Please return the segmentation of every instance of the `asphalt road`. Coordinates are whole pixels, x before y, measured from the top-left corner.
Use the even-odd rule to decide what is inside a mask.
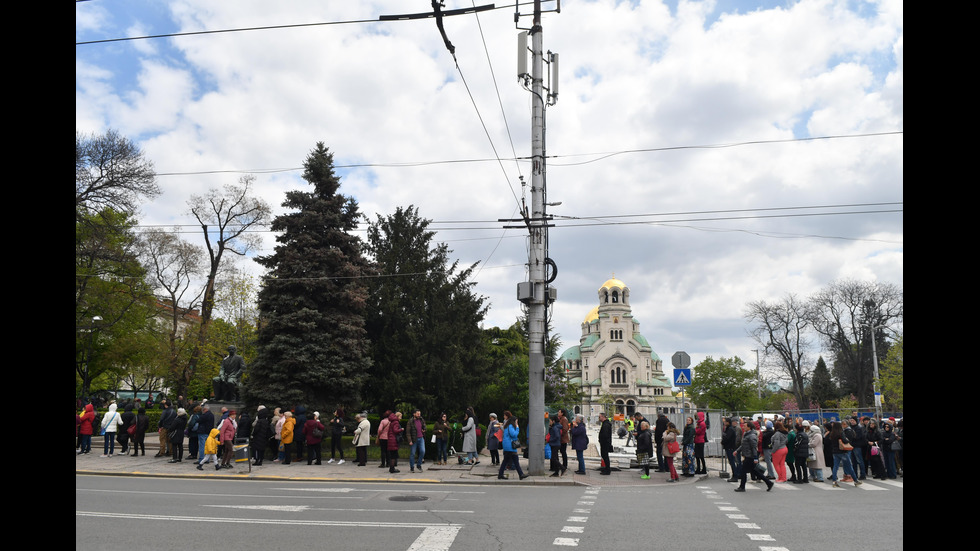
[[[695,484],[647,486],[545,486],[330,482],[180,479],[76,475],[76,549],[169,549],[208,547],[233,549],[424,550],[560,550],[570,546],[586,549],[655,549],[824,551],[829,549],[903,548],[903,482],[868,481],[863,487],[844,486],[836,490],[828,484],[779,485],[767,494],[764,486],[750,484],[747,493],[733,493],[734,485],[713,477]]]

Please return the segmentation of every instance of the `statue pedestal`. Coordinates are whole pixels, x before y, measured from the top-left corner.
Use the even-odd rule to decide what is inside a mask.
[[[206,405],[217,420],[220,416],[221,408],[227,408],[229,411],[234,410],[239,415],[244,411],[245,403],[241,402],[227,401],[209,400]]]

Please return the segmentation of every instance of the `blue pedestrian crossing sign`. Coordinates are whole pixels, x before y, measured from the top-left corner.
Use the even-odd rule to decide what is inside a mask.
[[[678,387],[683,386],[690,386],[692,378],[690,367],[685,369],[674,369],[673,385]]]

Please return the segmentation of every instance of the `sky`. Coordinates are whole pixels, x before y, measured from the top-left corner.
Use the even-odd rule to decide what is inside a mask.
[[[659,1],[565,0],[542,16],[544,49],[559,54],[558,100],[546,110],[547,195],[555,225],[549,232],[549,255],[559,267],[550,324],[565,348],[578,343],[583,318],[598,302],[597,289],[613,275],[630,287],[633,316],[667,369],[674,351],[685,350],[693,360],[737,356],[754,368],[756,348],[744,316],[748,302],[810,295],[838,279],[875,280],[903,287],[903,3],[899,1]],[[527,232],[497,221],[516,217],[521,199],[530,204],[531,96],[517,78],[517,33],[512,2],[482,12],[443,18],[456,58],[447,49],[433,19],[378,22],[379,16],[431,11],[429,0],[329,1],[155,1],[92,0],[76,3],[76,131],[88,134],[114,129],[138,144],[155,167],[163,194],[144,205],[140,224],[191,227],[188,199],[253,173],[256,193],[281,214],[285,191],[309,187],[301,178],[303,160],[320,140],[333,152],[343,194],[354,197],[368,220],[414,204],[462,266],[479,263],[472,281],[491,306],[484,326],[510,326],[520,313],[515,285],[527,279]],[[260,255],[272,254],[275,235],[264,231]],[[521,4],[520,28],[530,27],[531,4]],[[445,11],[484,3],[445,0]],[[239,266],[258,276],[262,268],[245,258]],[[187,240],[203,245],[200,235],[186,233]]]

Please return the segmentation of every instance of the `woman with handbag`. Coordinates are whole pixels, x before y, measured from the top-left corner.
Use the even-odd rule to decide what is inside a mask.
[[[512,415],[509,411],[504,413],[505,421],[503,432],[502,450],[504,451],[503,459],[498,472],[498,479],[506,479],[504,472],[508,466],[513,468],[518,474],[520,481],[528,476],[523,473],[519,461],[520,443],[518,439],[519,435],[519,427],[517,417]]]
[[[117,440],[121,446],[121,450],[120,453],[124,455],[128,454],[129,448],[129,442],[132,431],[129,430],[133,425],[135,421],[135,416],[132,403],[127,402],[123,409],[125,412],[120,415],[121,424],[117,432]]]
[[[674,466],[675,459],[680,452],[680,445],[677,439],[679,433],[674,423],[669,422],[663,436],[662,455],[667,466],[670,474],[669,482],[676,482],[679,478]]]
[[[116,431],[122,422],[120,416],[117,411],[117,405],[114,401],[109,407],[107,412],[103,417],[101,424],[101,433],[104,437],[104,454],[100,457],[112,457],[114,452]]]
[[[367,449],[370,444],[370,423],[364,413],[355,414],[355,420],[358,424],[353,436],[353,444],[355,448],[355,453],[357,461],[357,466],[366,466],[367,454]]]
[[[842,466],[846,475],[850,475],[854,480],[854,485],[858,486],[862,484],[855,474],[849,457],[853,447],[843,431],[842,425],[838,420],[832,423],[828,440],[833,458],[833,466],[830,478],[833,482],[833,487],[839,487],[837,475],[838,466]]]
[[[500,427],[500,424],[495,413],[490,413],[489,420],[487,427],[487,439],[486,437],[487,448],[491,457],[491,465],[499,465],[500,461],[499,452],[500,442],[497,437],[497,432]]]
[[[808,439],[809,449],[809,457],[807,464],[810,471],[811,477],[815,482],[824,482],[823,470],[826,465],[824,458],[823,441],[823,436],[819,424],[815,423],[810,427]]]
[[[695,476],[695,459],[694,455],[696,430],[694,424],[694,419],[691,417],[687,417],[682,439],[682,449],[683,453],[682,460],[682,474],[687,477]]]
[[[306,420],[303,427],[303,432],[307,446],[307,466],[312,464],[321,465],[322,454],[321,445],[323,437],[323,432],[326,427],[319,421],[319,411],[314,411],[312,417]]]
[[[654,454],[653,443],[653,436],[650,430],[648,422],[644,420],[640,422],[639,428],[636,439],[637,447],[636,446],[637,462],[643,470],[643,474],[640,478],[647,481],[650,477],[649,472],[650,457]]]

